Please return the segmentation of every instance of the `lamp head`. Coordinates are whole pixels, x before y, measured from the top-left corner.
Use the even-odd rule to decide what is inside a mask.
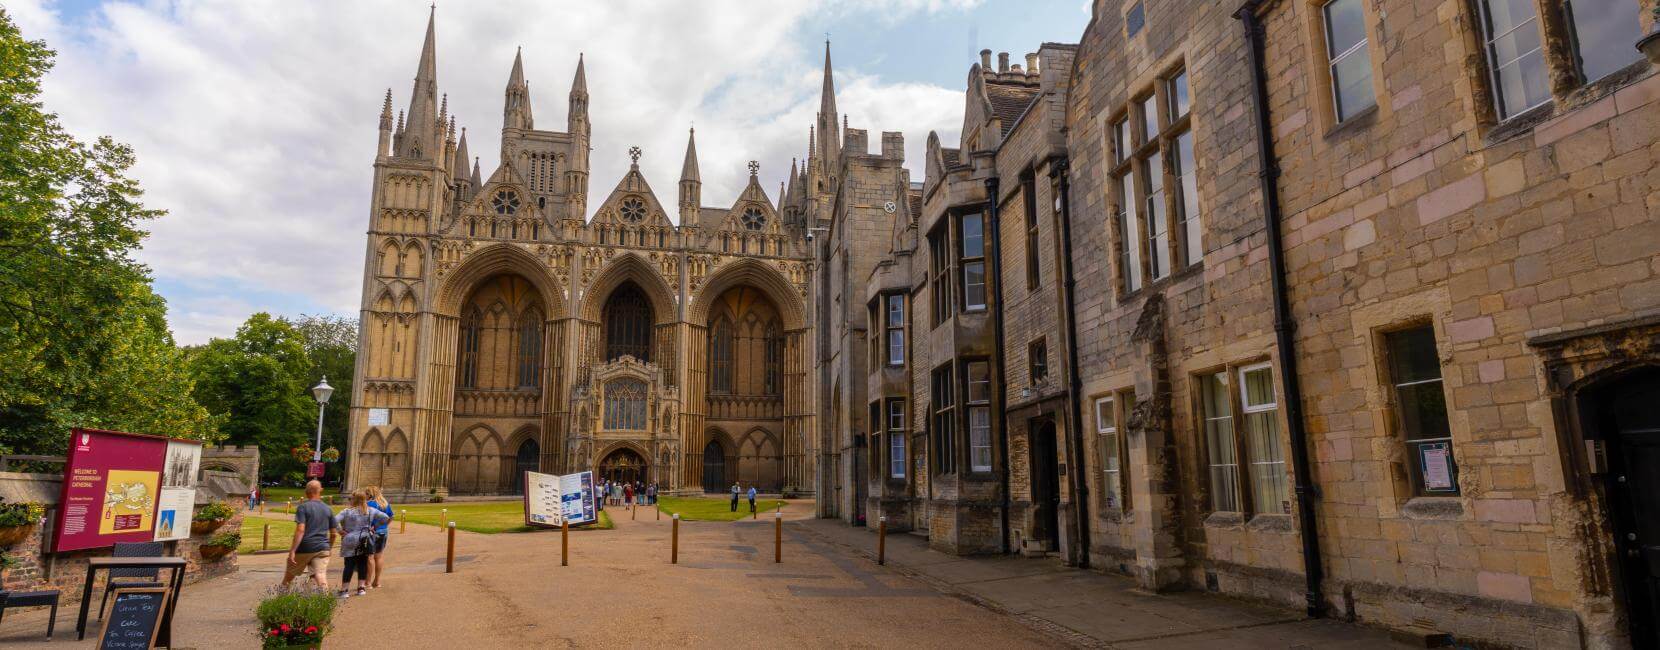
[[[334,390],[328,383],[325,375],[316,386],[312,387],[312,391],[315,399],[320,405],[326,404],[329,400]]]

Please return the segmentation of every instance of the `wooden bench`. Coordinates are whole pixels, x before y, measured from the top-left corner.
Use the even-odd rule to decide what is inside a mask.
[[[43,590],[41,591],[0,591],[0,620],[3,620],[3,616],[6,609],[16,607],[48,606],[51,608],[47,631],[47,638],[52,639],[58,609],[60,592],[56,590]]]

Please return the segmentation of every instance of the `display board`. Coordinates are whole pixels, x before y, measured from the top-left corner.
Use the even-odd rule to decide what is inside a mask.
[[[158,541],[173,541],[187,539],[189,535],[203,448],[200,442],[181,440],[168,440],[166,444],[166,457],[161,486],[158,495],[154,539]]]
[[[164,588],[117,588],[113,590],[111,609],[99,637],[99,650],[151,649],[156,646],[156,636],[161,624],[167,605],[168,590]]]
[[[154,521],[168,443],[167,438],[89,429],[73,429],[68,449],[58,511],[54,550],[58,552],[111,546],[116,542],[148,542],[154,538]]]
[[[562,476],[526,471],[524,500],[526,525],[536,527],[561,527],[567,520],[572,527],[595,522],[598,518],[594,492],[592,472],[581,472]]]

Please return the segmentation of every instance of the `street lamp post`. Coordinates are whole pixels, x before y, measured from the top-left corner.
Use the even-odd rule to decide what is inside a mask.
[[[321,452],[323,425],[325,407],[331,396],[334,389],[328,383],[325,375],[319,383],[311,389],[315,399],[319,405],[319,412],[316,433],[316,443],[313,453],[313,462],[321,462]]]

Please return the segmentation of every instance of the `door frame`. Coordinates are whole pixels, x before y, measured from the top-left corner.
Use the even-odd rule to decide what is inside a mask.
[[[1029,530],[1026,539],[1043,541],[1046,551],[1059,551],[1061,540],[1061,508],[1060,457],[1059,425],[1055,418],[1048,416],[1033,417],[1027,421],[1028,447],[1031,451],[1030,458],[1030,474],[1033,511],[1033,527],[1042,530]],[[1048,497],[1049,503],[1041,503],[1040,498]]]

